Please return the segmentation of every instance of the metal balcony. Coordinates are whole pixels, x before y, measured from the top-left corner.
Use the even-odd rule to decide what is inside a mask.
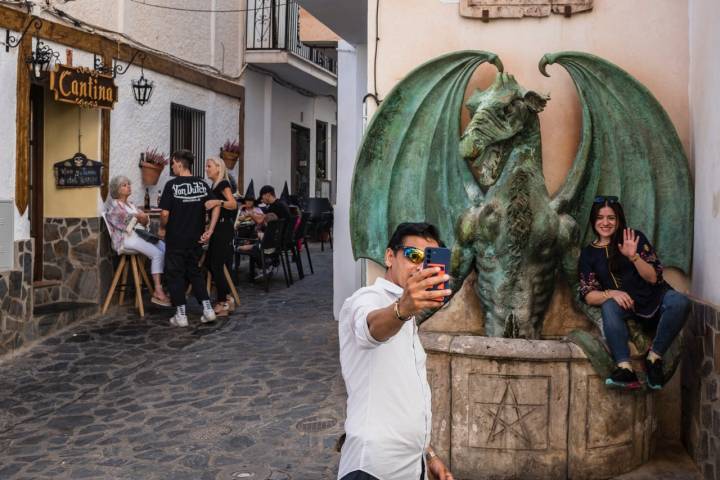
[[[325,94],[337,87],[337,61],[333,57],[334,49],[311,47],[300,42],[299,27],[299,6],[296,0],[247,0],[246,48],[247,62],[278,74],[286,80],[314,93]]]

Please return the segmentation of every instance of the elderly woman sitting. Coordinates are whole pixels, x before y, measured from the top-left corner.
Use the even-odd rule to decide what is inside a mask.
[[[131,223],[146,227],[149,223],[149,217],[128,200],[131,193],[131,182],[127,177],[120,175],[112,178],[109,187],[110,199],[105,215],[107,221],[110,227],[110,234],[113,248],[117,253],[123,250],[132,250],[142,254],[151,259],[151,271],[154,282],[154,290],[151,301],[156,304],[164,306],[171,306],[170,302],[162,287],[161,281],[164,265],[165,243],[161,240],[156,243],[152,243],[140,237],[136,232],[134,226],[130,226]]]

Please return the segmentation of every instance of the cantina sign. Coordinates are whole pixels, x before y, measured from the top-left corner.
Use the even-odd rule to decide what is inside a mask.
[[[114,104],[117,100],[117,87],[112,76],[103,74],[97,71],[82,67],[72,67],[64,65],[56,65],[55,70],[51,72],[50,83],[50,88],[54,93],[55,100],[79,105],[85,107],[107,109],[112,109]]]

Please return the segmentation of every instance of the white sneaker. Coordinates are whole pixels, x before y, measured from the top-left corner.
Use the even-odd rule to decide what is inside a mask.
[[[188,320],[186,315],[181,315],[176,313],[170,320],[170,324],[174,326],[183,327],[187,327],[188,325]]]
[[[202,323],[206,323],[211,322],[216,320],[216,315],[213,309],[209,309],[204,309],[200,320],[201,320]]]

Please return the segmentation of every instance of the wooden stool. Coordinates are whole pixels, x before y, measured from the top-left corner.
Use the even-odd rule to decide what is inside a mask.
[[[102,309],[102,314],[106,313],[119,281],[122,275],[122,287],[120,291],[118,304],[123,306],[125,297],[125,290],[127,283],[128,271],[132,269],[134,288],[135,286],[135,306],[139,309],[140,317],[144,317],[144,306],[142,298],[142,290],[141,277],[149,291],[152,292],[153,288],[144,266],[144,255],[133,253],[121,253],[120,260]]]
[[[224,271],[224,275],[227,282],[232,295],[235,301],[236,306],[240,306],[240,298],[228,269],[226,265],[223,266]],[[206,289],[209,296],[211,292],[212,280],[212,275],[209,269],[207,269],[206,284]],[[198,266],[202,268],[206,256],[206,252],[204,252],[200,258]],[[189,295],[192,289],[192,285],[188,285],[186,291],[186,295]],[[223,300],[218,299],[219,302]]]

